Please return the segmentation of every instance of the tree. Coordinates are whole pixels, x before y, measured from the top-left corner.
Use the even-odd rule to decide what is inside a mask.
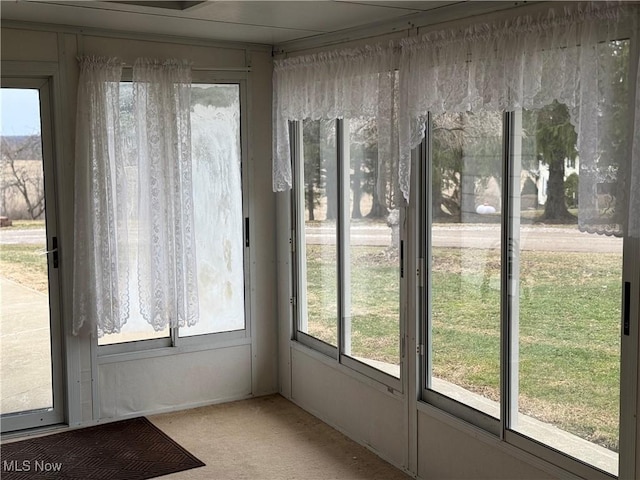
[[[308,213],[308,217],[309,221],[315,221],[315,216],[314,212],[317,203],[316,200],[315,192],[320,186],[320,167],[321,161],[320,156],[319,133],[319,121],[305,121],[303,124],[303,141],[304,163],[304,176],[305,202]]]
[[[574,127],[570,122],[569,111],[565,105],[556,101],[540,109],[528,113],[535,124],[535,131],[536,147],[538,154],[538,159],[547,165],[549,170],[549,176],[547,186],[547,197],[544,212],[537,220],[552,223],[575,223],[578,219],[568,211],[565,199],[565,159],[575,161],[578,153],[576,149],[577,135]]]
[[[360,205],[363,194],[371,195],[372,203],[371,210],[367,213],[366,217],[371,219],[384,218],[388,215],[385,198],[379,199],[377,186],[379,173],[378,164],[378,132],[376,123],[374,118],[366,119],[349,119],[350,133],[349,143],[350,147],[351,167],[353,172],[351,176],[351,186],[353,197],[352,218],[363,218]],[[390,189],[390,185],[385,185],[385,192]]]
[[[574,172],[567,177],[564,184],[565,192],[565,198],[568,206],[572,208],[577,208],[579,203],[578,194],[578,188],[579,178],[578,174]]]
[[[432,215],[435,220],[445,220],[462,221],[464,195],[470,200],[474,199],[478,190],[485,190],[489,180],[493,179],[500,184],[502,171],[501,154],[502,115],[498,112],[459,113],[448,112],[434,116],[431,128],[432,164],[431,171],[432,193]]]
[[[29,219],[37,219],[41,217],[45,209],[44,183],[42,169],[42,160],[41,139],[39,135],[29,135],[27,136],[2,137],[2,182],[1,186],[3,199],[3,213],[7,213],[6,199],[16,193],[22,198],[26,207],[26,213]]]
[[[315,220],[314,210],[319,205],[323,193],[326,198],[326,220],[335,219],[337,214],[337,172],[335,144],[335,120],[304,120],[303,125],[303,149],[305,196],[306,209],[308,210],[308,217],[310,221]]]
[[[629,81],[630,40],[617,40],[600,44],[598,46],[602,64],[610,63],[608,67],[612,73],[611,82],[607,87],[609,93],[600,104],[602,112],[600,126],[604,139],[600,144],[602,149],[597,162],[597,169],[601,176],[611,180],[610,186],[614,201],[600,212],[607,223],[616,223],[621,224],[625,221],[620,214],[620,210],[616,208],[616,202],[625,198],[626,190],[627,173],[624,166],[627,162],[631,142],[630,133],[629,110],[631,106],[629,99]]]

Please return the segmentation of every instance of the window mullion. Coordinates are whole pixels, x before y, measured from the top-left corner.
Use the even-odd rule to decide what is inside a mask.
[[[424,260],[424,270],[422,274],[424,279],[423,302],[423,313],[425,320],[425,327],[422,336],[422,341],[424,346],[425,388],[432,388],[432,355],[431,340],[432,322],[431,307],[432,303],[431,286],[432,282],[427,280],[427,275],[431,276],[432,262],[431,250],[432,246],[431,224],[432,220],[432,152],[432,115],[430,111],[427,115],[425,138],[421,144],[422,168],[421,172],[422,186],[422,200],[423,218],[421,248],[421,256]]]
[[[301,121],[290,122],[290,132],[294,181],[293,186],[293,195],[294,201],[292,202],[293,228],[295,232],[291,239],[292,245],[292,252],[294,259],[294,288],[292,301],[295,318],[295,330],[304,332],[308,331],[308,322],[306,290],[300,282],[306,278],[306,248],[304,222],[304,160]]]
[[[521,160],[519,156],[522,151],[522,111],[504,113],[504,134],[503,189],[502,210],[507,214],[503,216],[502,266],[502,306],[501,311],[502,333],[501,365],[502,374],[501,399],[503,434],[506,428],[516,428],[518,416],[519,380],[519,290],[520,266],[519,258],[520,242],[520,196]]]
[[[350,216],[349,212],[350,206],[349,198],[350,188],[350,160],[348,144],[345,140],[349,134],[349,123],[339,118],[336,122],[336,143],[337,165],[338,196],[337,203],[337,236],[338,240],[337,251],[338,287],[338,338],[340,354],[351,355],[351,303],[350,280],[350,237],[349,233],[350,223]]]

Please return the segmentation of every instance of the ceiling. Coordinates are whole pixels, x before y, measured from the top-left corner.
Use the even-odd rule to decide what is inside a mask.
[[[152,34],[160,34],[216,40],[276,45],[315,39],[324,36],[377,26],[391,22],[407,27],[413,17],[435,14],[454,7],[470,7],[470,3],[458,1],[211,1],[79,1],[35,0],[2,0],[0,4],[0,17],[4,20],[14,20]]]

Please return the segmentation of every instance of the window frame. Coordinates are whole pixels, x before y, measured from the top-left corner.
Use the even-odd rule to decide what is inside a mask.
[[[123,354],[127,355],[139,353],[146,357],[167,354],[177,354],[186,351],[197,351],[249,343],[252,335],[251,308],[251,285],[252,271],[250,259],[250,231],[251,221],[249,209],[249,179],[247,127],[247,86],[248,74],[241,72],[222,72],[211,70],[193,70],[192,75],[192,85],[199,84],[238,85],[240,111],[240,165],[242,208],[243,274],[244,290],[244,328],[235,330],[181,337],[179,333],[180,327],[169,327],[169,335],[165,337],[100,345],[96,337],[97,356],[106,359]],[[132,82],[132,67],[124,67],[121,82]]]
[[[502,203],[501,236],[500,363],[500,418],[496,419],[472,407],[429,388],[432,362],[429,338],[431,327],[431,247],[430,228],[432,219],[431,196],[432,113],[428,114],[425,136],[414,152],[418,157],[416,172],[418,188],[418,205],[416,217],[419,232],[418,261],[422,268],[418,312],[420,389],[418,404],[429,405],[448,414],[447,418],[452,422],[462,422],[473,425],[503,444],[517,448],[584,478],[604,479],[621,478],[633,478],[628,472],[634,472],[635,446],[635,402],[627,399],[636,399],[635,387],[637,371],[633,363],[637,357],[638,343],[637,335],[625,336],[621,333],[620,356],[621,365],[620,378],[619,460],[617,477],[595,466],[582,461],[511,428],[511,418],[517,411],[517,393],[512,386],[519,373],[514,371],[513,342],[517,349],[519,338],[511,320],[512,303],[509,297],[514,285],[509,269],[509,243],[513,238],[513,230],[520,227],[512,222],[514,216],[513,187],[515,148],[516,136],[521,124],[522,111],[508,111],[503,113]],[[625,236],[623,242],[622,273],[620,283],[640,276],[640,241]],[[637,309],[635,317],[632,309],[630,313],[632,325],[637,326]]]
[[[345,165],[345,158],[349,158],[345,150],[350,147],[345,137],[348,130],[343,119],[335,119],[336,131],[336,148],[338,179],[337,219],[336,224],[337,292],[337,346],[327,343],[300,330],[300,322],[306,308],[304,288],[301,283],[305,276],[304,261],[299,254],[303,250],[304,224],[304,183],[303,172],[300,167],[301,160],[300,156],[303,134],[302,121],[290,121],[289,126],[292,167],[291,212],[292,223],[291,244],[292,284],[293,290],[291,300],[293,308],[293,319],[291,340],[319,352],[351,370],[363,375],[387,387],[390,392],[404,393],[404,386],[406,351],[406,309],[402,307],[407,296],[406,253],[399,255],[399,329],[399,378],[384,372],[345,353],[347,343],[344,310],[349,289],[347,268],[343,257],[348,243],[348,219],[344,209],[349,207],[349,202],[345,202],[350,190],[349,184],[350,178],[345,177],[349,167]],[[399,250],[406,252],[407,229],[404,220],[407,214],[407,209],[405,204],[398,208],[400,212],[400,242],[404,247]]]

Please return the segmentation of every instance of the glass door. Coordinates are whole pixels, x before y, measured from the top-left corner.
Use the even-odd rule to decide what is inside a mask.
[[[63,404],[61,360],[61,340],[58,287],[58,258],[56,228],[50,83],[48,79],[33,79],[3,78],[0,97],[1,113],[0,134],[1,138],[0,247],[0,406],[2,433],[63,422]]]

